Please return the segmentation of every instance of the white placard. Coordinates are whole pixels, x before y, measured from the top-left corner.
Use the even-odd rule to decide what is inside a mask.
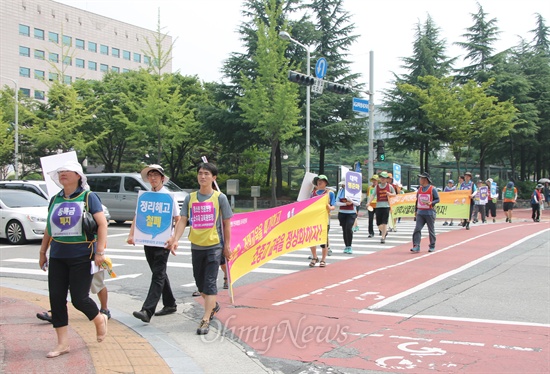
[[[304,177],[302,183],[299,194],[297,200],[298,201],[302,201],[310,198],[313,190],[313,183],[312,185],[313,180],[317,175],[318,174],[307,172],[306,172]]]

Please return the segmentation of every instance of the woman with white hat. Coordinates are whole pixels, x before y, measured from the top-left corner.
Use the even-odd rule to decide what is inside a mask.
[[[49,296],[52,315],[52,323],[57,335],[57,346],[46,355],[50,359],[70,352],[68,330],[67,293],[70,292],[72,302],[75,308],[84,313],[95,325],[98,343],[106,338],[108,317],[100,312],[96,304],[89,296],[93,275],[91,271],[91,260],[99,267],[104,262],[107,233],[107,223],[100,200],[97,195],[90,191],[81,165],[75,161],[65,164],[49,174],[52,179],[62,190],[52,198],[49,208],[47,226],[40,248],[39,266],[45,271],[49,266],[48,279]],[[91,213],[97,225],[97,233],[92,239],[84,230],[83,223],[85,210]],[[51,249],[48,264],[47,248]]]

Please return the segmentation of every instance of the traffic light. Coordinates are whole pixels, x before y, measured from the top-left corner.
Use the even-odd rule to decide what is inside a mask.
[[[385,153],[384,144],[384,140],[379,139],[378,141],[377,139],[377,157],[378,161],[385,161]]]
[[[291,82],[300,84],[301,85],[310,86],[314,84],[315,80],[315,78],[311,77],[311,76],[300,73],[293,71],[289,71],[288,76],[288,78]]]
[[[331,82],[326,82],[325,89],[330,92],[333,92],[339,94],[347,94],[351,93],[351,87],[349,86]]]

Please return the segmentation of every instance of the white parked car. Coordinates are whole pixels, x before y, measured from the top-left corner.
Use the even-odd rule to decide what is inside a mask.
[[[11,180],[9,181],[0,181],[0,189],[9,189],[24,190],[32,192],[41,196],[49,200],[46,183],[45,181],[35,180]],[[102,204],[104,214],[109,224],[111,217],[108,208]]]
[[[20,190],[0,189],[0,238],[6,238],[10,244],[22,244],[29,240],[41,240],[45,232],[48,212],[48,200],[34,193],[28,191]]]

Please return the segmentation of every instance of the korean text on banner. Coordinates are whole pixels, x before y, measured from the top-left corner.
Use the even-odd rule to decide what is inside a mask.
[[[171,235],[172,229],[174,198],[173,194],[169,193],[160,193],[140,190],[139,192],[136,211],[135,239],[135,243],[138,244],[159,247],[164,247],[165,243]]]
[[[326,207],[328,203],[328,193],[321,196],[271,209],[246,213],[235,214],[231,220],[231,242],[232,254],[227,263],[231,285],[241,277],[262,265],[282,255],[296,250],[327,243],[327,235],[328,212]]]
[[[348,171],[345,176],[345,197],[357,201],[361,201],[362,197],[362,174],[357,172]]]
[[[438,218],[458,218],[467,219],[469,215],[470,203],[470,190],[462,191],[439,192],[440,201],[436,206],[436,213]],[[410,192],[412,193],[400,194],[389,198],[390,205],[392,210],[392,215],[394,218],[403,217],[414,217],[416,198],[416,192]]]

